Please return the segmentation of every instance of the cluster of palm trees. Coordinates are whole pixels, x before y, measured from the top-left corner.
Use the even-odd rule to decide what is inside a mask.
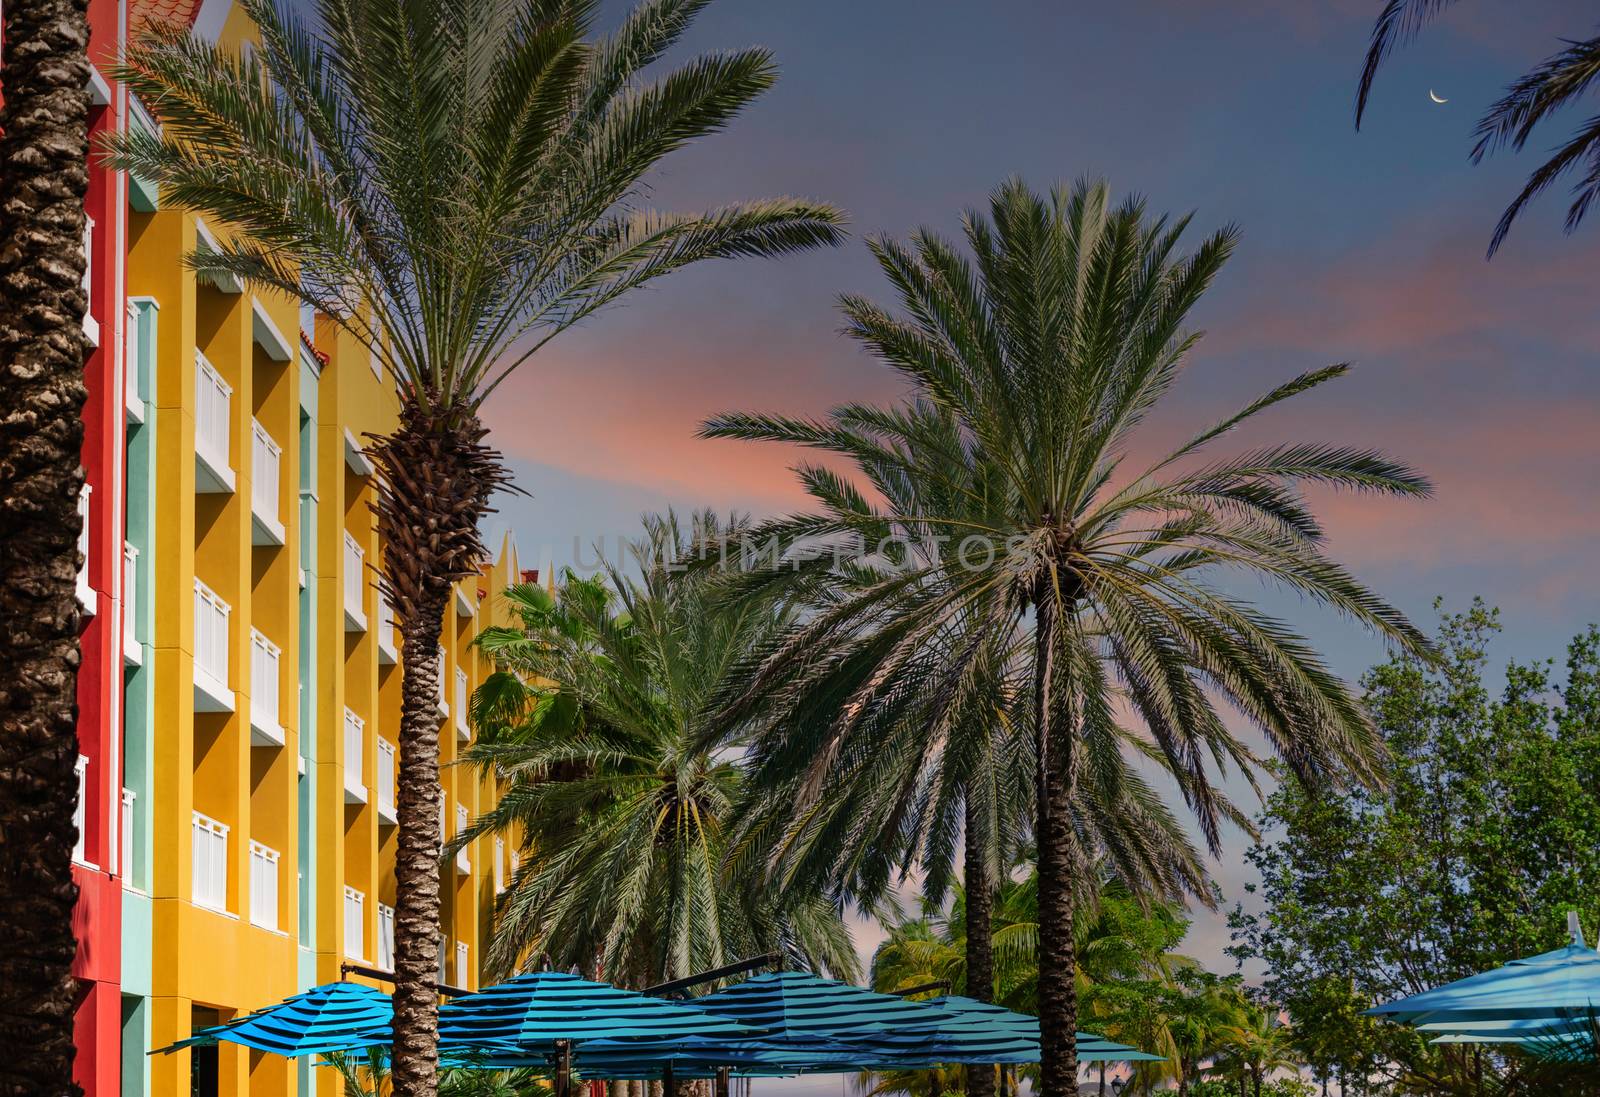
[[[530,858],[502,914],[508,938],[633,978],[683,970],[767,940],[839,972],[850,968],[839,919],[851,903],[871,908],[911,871],[939,898],[962,881],[967,922],[988,924],[1013,851],[1036,849],[1037,970],[1032,991],[1043,1029],[1042,1093],[1072,1092],[1081,926],[1107,877],[1146,901],[1208,900],[1203,859],[1165,795],[1180,798],[1212,854],[1235,811],[1218,776],[1259,765],[1246,725],[1306,783],[1379,780],[1384,758],[1367,716],[1307,641],[1246,597],[1257,580],[1286,589],[1416,651],[1426,643],[1401,615],[1328,556],[1306,488],[1423,495],[1426,481],[1381,454],[1334,444],[1291,443],[1213,454],[1246,421],[1345,373],[1342,365],[1301,374],[1215,422],[1172,436],[1170,394],[1198,337],[1189,316],[1234,247],[1231,228],[1185,248],[1187,226],[1089,183],[1039,194],[1012,180],[952,243],[929,232],[869,243],[896,305],[843,298],[846,332],[901,377],[909,395],[895,406],[842,406],[819,418],[735,413],[708,421],[705,435],[813,447],[833,460],[798,470],[817,510],[745,529],[700,522],[684,543],[777,546],[681,582],[656,564],[681,531],[655,526],[634,575],[518,596],[532,635],[484,638],[508,667],[476,714],[506,727],[479,758],[525,780],[484,827],[510,819],[554,850],[561,821],[607,820],[552,855]],[[648,211],[648,172],[675,149],[724,127],[776,78],[764,49],[703,56],[666,71],[659,65],[708,0],[643,0],[610,35],[596,34],[592,0],[318,0],[308,18],[268,0],[240,0],[261,33],[259,48],[238,57],[171,27],[149,27],[113,72],[162,122],[112,139],[109,163],[159,183],[167,200],[238,230],[193,264],[306,300],[374,349],[395,383],[400,427],[376,441],[384,584],[402,639],[394,1085],[406,1097],[435,1092],[438,862],[435,644],[451,582],[476,573],[484,551],[477,527],[508,476],[479,419],[485,400],[548,341],[639,287],[702,259],[783,255],[841,242],[843,215],[823,202],[777,198],[684,215]],[[83,346],[74,321],[82,135],[83,3],[21,0],[5,5],[4,212],[35,251],[0,247],[0,263],[40,263],[51,279],[4,279],[7,431],[1,495],[9,550],[5,593],[5,633],[28,642],[6,661],[3,794],[23,841],[0,842],[0,870],[15,893],[69,905],[72,637],[73,452]],[[32,1092],[65,1092],[70,947],[5,961],[4,1020],[51,1018]],[[1495,133],[1513,142],[1586,80],[1530,85]],[[967,932],[963,943],[969,993],[993,996],[1003,962],[990,932]],[[1441,4],[1392,0],[1374,42],[1376,60]]]

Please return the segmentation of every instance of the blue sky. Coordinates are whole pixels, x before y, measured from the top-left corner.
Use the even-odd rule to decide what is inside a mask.
[[[1535,204],[1492,264],[1482,258],[1493,223],[1534,162],[1531,155],[1467,164],[1472,124],[1505,82],[1558,46],[1557,37],[1592,31],[1592,6],[1567,1],[1461,5],[1382,72],[1364,132],[1352,130],[1353,91],[1376,1],[1129,0],[1119,3],[720,0],[706,12],[679,53],[762,44],[777,52],[780,85],[728,131],[672,158],[655,179],[654,202],[678,210],[785,192],[830,200],[849,212],[855,238],[843,248],[773,263],[721,264],[687,272],[564,337],[508,385],[487,418],[529,497],[502,500],[526,559],[569,561],[577,542],[632,534],[641,510],[709,505],[765,513],[797,505],[790,452],[692,437],[704,416],[729,409],[816,412],[846,400],[895,398],[894,377],[838,337],[834,297],[843,290],[889,299],[859,237],[928,225],[953,234],[960,214],[1011,173],[1039,187],[1087,174],[1147,196],[1153,210],[1196,211],[1194,235],[1235,221],[1243,242],[1198,316],[1207,333],[1163,423],[1204,422],[1296,372],[1333,361],[1355,361],[1355,375],[1270,419],[1268,435],[1379,444],[1431,474],[1439,491],[1431,502],[1326,501],[1335,552],[1423,623],[1437,595],[1459,608],[1475,593],[1503,608],[1508,628],[1499,657],[1557,656],[1569,635],[1600,616],[1600,596],[1589,572],[1600,521],[1594,486],[1600,482],[1600,313],[1594,307],[1600,225],[1563,238],[1560,196]],[[1377,643],[1295,602],[1278,602],[1287,617],[1327,647],[1339,670],[1353,677],[1384,654]],[[1247,877],[1237,838],[1216,870],[1231,900]],[[1203,918],[1189,947],[1219,964],[1225,929]],[[1570,116],[1534,142],[1539,152],[1565,133]]]

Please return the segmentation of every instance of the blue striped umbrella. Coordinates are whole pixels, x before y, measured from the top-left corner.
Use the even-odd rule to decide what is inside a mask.
[[[928,1000],[926,1004],[939,1007],[952,1017],[944,1028],[949,1029],[964,1023],[976,1022],[996,1027],[1008,1033],[1025,1039],[1032,1044],[1033,1059],[1019,1061],[1029,1062],[1038,1060],[1039,1021],[1037,1017],[1011,1010],[997,1004],[983,1002],[962,996],[950,995]],[[1080,1030],[1075,1033],[1079,1062],[1115,1061],[1160,1061],[1161,1057],[1140,1051],[1132,1046],[1115,1042],[1097,1034]]]
[[[1369,1015],[1385,1017],[1418,1027],[1421,1032],[1437,1037],[1452,1037],[1452,1042],[1504,1042],[1524,1039],[1600,1011],[1600,954],[1586,946],[1573,918],[1571,928],[1573,940],[1562,948],[1527,958],[1368,1010]]]
[[[699,998],[687,1000],[684,1004],[705,1013],[733,1019],[756,1030],[762,1039],[780,1043],[795,1040],[798,1050],[808,1050],[800,1044],[809,1039],[834,1041],[883,1031],[887,1026],[936,1025],[944,1018],[939,1009],[802,972],[782,972],[760,975]]]
[[[281,1002],[228,1022],[205,1028],[187,1038],[156,1051],[166,1053],[193,1046],[211,1046],[221,1042],[233,1043],[289,1057],[363,1049],[392,1042],[392,1004],[388,995],[368,986],[342,981],[312,987]]]
[[[738,1037],[755,1035],[751,1029],[734,1020],[712,1016],[679,1004],[558,972],[528,973],[453,1000],[439,1009],[441,1050],[462,1056],[479,1055],[490,1066],[537,1065],[566,1045],[579,1049],[585,1041],[611,1039],[664,1042],[696,1037]]]

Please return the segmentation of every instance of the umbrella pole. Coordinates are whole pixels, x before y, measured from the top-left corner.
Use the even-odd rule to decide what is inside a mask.
[[[726,1066],[717,1068],[715,1079],[714,1097],[729,1097],[729,1090],[730,1068]]]
[[[556,1042],[557,1054],[556,1073],[554,1083],[554,1097],[571,1097],[571,1045],[569,1040],[560,1040]]]
[[[663,1097],[677,1097],[677,1087],[672,1064],[668,1061],[663,1067]]]

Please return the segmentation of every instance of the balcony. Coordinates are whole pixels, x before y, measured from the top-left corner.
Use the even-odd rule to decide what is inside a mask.
[[[378,933],[376,967],[386,971],[393,971],[395,962],[394,955],[395,908],[379,903],[378,908]]]
[[[463,845],[456,853],[454,862],[457,873],[464,876],[469,875],[471,871],[470,861],[467,846]],[[468,829],[470,819],[467,807],[458,804],[456,808],[456,833],[458,837]]]
[[[87,860],[86,849],[86,833],[88,788],[87,773],[90,759],[79,754],[75,768],[77,789],[73,817],[76,839],[72,854],[72,862],[89,867],[95,867]]]
[[[250,718],[252,746],[282,747],[285,742],[285,732],[280,722],[281,668],[281,650],[260,632],[251,629],[251,676],[250,680],[251,702]]]
[[[377,740],[377,769],[376,780],[377,802],[376,807],[380,824],[397,825],[396,802],[396,746],[379,736]]]
[[[235,477],[230,458],[232,388],[197,349],[196,354],[195,440],[196,458],[196,491],[202,493],[232,493],[235,489]]]
[[[252,418],[251,497],[252,543],[256,545],[281,546],[285,541],[285,529],[280,516],[280,493],[281,449],[259,422]]]
[[[119,823],[119,853],[118,872],[125,887],[135,888],[134,875],[134,867],[136,844],[135,832],[136,806],[136,794],[133,789],[123,788],[121,792]]]
[[[454,699],[455,724],[458,740],[465,741],[470,738],[468,719],[468,676],[465,670],[459,668],[455,669],[455,690]]]
[[[355,960],[366,960],[364,927],[365,923],[364,908],[365,894],[347,885],[344,888],[344,953],[347,958]]]
[[[143,663],[138,623],[139,550],[134,545],[124,542],[123,579],[122,585],[123,597],[122,619],[123,635],[122,641],[123,659],[125,666],[139,666]]]
[[[363,762],[364,746],[364,720],[347,707],[344,711],[344,799],[346,803],[366,804],[369,796],[363,780],[364,772]]]
[[[144,397],[141,381],[141,355],[140,351],[142,331],[141,310],[131,299],[126,305],[124,340],[124,399],[126,419],[129,424],[143,424],[145,417]]]
[[[235,700],[229,682],[230,606],[196,577],[194,585],[194,699],[196,712],[234,712]]]
[[[375,589],[376,614],[377,618],[378,660],[381,665],[392,665],[398,663],[398,653],[394,615],[392,607],[381,589]]]
[[[229,827],[195,810],[192,814],[192,897],[195,904],[220,912],[227,912],[228,848]]]
[[[364,593],[365,581],[364,550],[351,533],[345,530],[343,554],[343,601],[345,629],[351,632],[363,632],[367,630],[367,619],[364,608]]]
[[[447,717],[450,711],[446,696],[445,674],[448,666],[444,647],[439,644],[438,649],[437,682],[438,682],[437,711],[441,717]]]
[[[273,931],[278,931],[280,860],[279,852],[253,840],[249,843],[250,865],[250,920],[253,925]]]
[[[78,546],[82,559],[77,575],[76,586],[77,598],[85,612],[92,615],[98,612],[98,593],[91,584],[90,574],[91,540],[90,531],[91,499],[94,486],[85,482],[80,490],[77,507],[80,523]]]
[[[469,946],[463,942],[457,941],[455,947],[455,975],[454,986],[465,989],[469,988],[470,982]]]
[[[496,837],[493,844],[494,855],[493,866],[493,880],[494,892],[497,894],[503,891],[505,886],[505,877],[504,873],[505,857],[504,839]]]

